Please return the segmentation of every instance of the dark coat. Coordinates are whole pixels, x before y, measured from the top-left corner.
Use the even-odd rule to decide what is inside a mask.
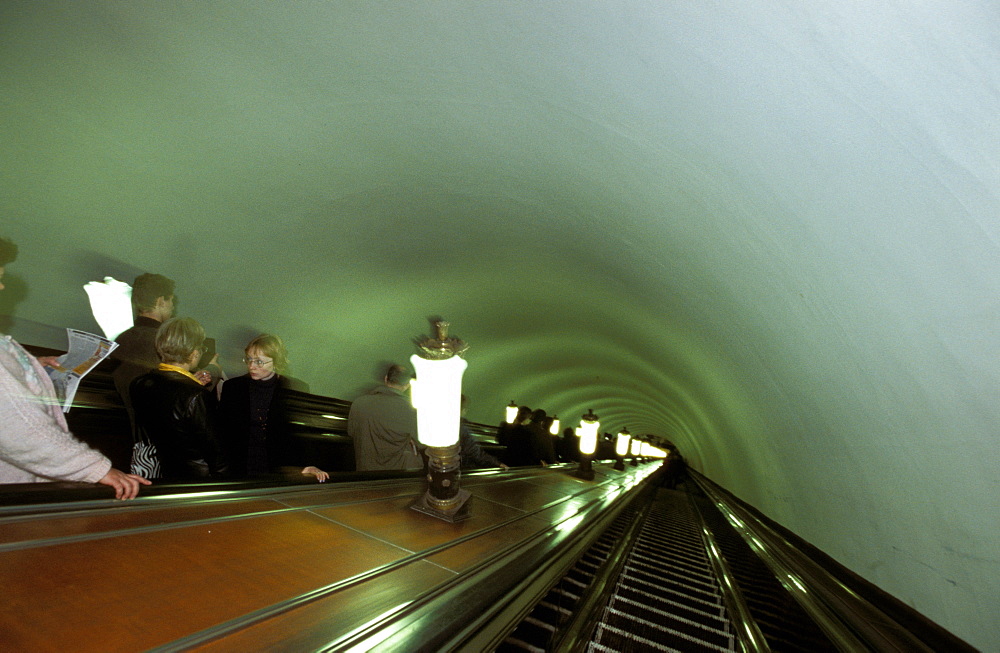
[[[247,374],[224,381],[218,409],[218,424],[224,448],[229,458],[231,475],[240,478],[248,477],[248,459],[251,422],[250,387],[255,382]],[[308,392],[308,385],[296,379],[279,375],[269,407],[266,425],[266,445],[268,464],[272,472],[278,472],[283,467],[305,467],[309,462],[305,460],[305,452],[293,436],[288,408],[288,396],[291,391]]]
[[[167,479],[186,480],[206,480],[223,476],[228,467],[221,445],[215,434],[206,402],[210,396],[200,384],[178,372],[154,370],[135,379],[130,386],[130,393],[138,434],[147,438],[154,444],[161,462],[163,477]]]
[[[130,385],[136,378],[157,368],[160,361],[155,348],[155,335],[161,323],[151,318],[140,316],[135,319],[134,326],[121,333],[114,341],[120,345],[110,354],[109,359],[115,362],[116,367],[111,371],[115,386],[128,412],[134,428],[134,421],[129,394]]]
[[[461,463],[461,468],[466,469],[493,468],[500,467],[500,461],[490,454],[482,450],[482,447],[472,434],[466,422],[463,417],[460,425],[459,436]]]
[[[543,462],[551,464],[557,462],[552,437],[540,423],[533,422],[528,424],[522,424],[507,430],[507,448],[502,457],[504,462],[509,466],[530,466],[539,465]]]

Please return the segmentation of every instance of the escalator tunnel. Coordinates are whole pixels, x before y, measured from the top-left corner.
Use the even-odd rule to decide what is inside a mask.
[[[294,399],[300,435],[328,460],[335,482],[320,486],[275,481],[154,486],[126,505],[108,499],[107,488],[55,483],[6,488],[0,504],[0,575],[9,601],[0,626],[1,650],[59,650],[71,639],[79,650],[203,650],[732,651],[972,651],[967,644],[844,568],[699,473],[649,461],[620,470],[601,462],[594,481],[574,476],[575,464],[470,473],[462,477],[473,496],[473,517],[461,525],[447,524],[405,509],[423,489],[420,473],[361,474],[349,471],[349,443],[342,431],[348,402],[303,394]],[[123,417],[109,380],[98,372],[85,379],[70,417],[75,432],[96,447]],[[487,441],[490,427],[479,424],[473,429]]]

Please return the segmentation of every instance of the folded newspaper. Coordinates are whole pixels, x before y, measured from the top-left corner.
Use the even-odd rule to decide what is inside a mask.
[[[81,379],[116,348],[118,344],[100,336],[82,331],[66,328],[69,344],[67,353],[55,359],[59,366],[46,368],[53,382],[63,412],[69,412]]]

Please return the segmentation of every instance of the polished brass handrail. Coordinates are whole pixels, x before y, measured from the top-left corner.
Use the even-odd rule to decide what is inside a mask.
[[[553,650],[563,653],[585,651],[603,612],[603,608],[614,593],[618,579],[628,560],[639,532],[650,510],[651,502],[645,501],[619,539],[613,551],[609,553],[607,560],[595,576],[575,607],[573,616],[563,628],[558,641],[553,645]]]
[[[484,561],[478,566],[361,632],[331,643],[324,650],[367,650],[376,646],[379,650],[413,650],[413,642],[420,642],[420,650],[449,650],[476,651],[491,650],[500,644],[503,640],[629,504],[643,494],[640,490],[651,485],[652,472],[637,481],[621,484],[616,493],[607,494],[500,556]]]
[[[714,573],[719,582],[723,601],[731,622],[734,626],[737,639],[744,653],[770,653],[771,649],[744,598],[737,581],[720,549],[697,504],[689,494],[688,498],[694,512],[698,515],[702,541],[706,555]]]
[[[839,650],[851,653],[862,651],[893,653],[901,651],[932,653],[933,649],[874,605],[862,597],[822,566],[814,561],[780,533],[732,498],[723,490],[700,474],[692,473],[692,477],[740,536],[771,570],[782,585]]]

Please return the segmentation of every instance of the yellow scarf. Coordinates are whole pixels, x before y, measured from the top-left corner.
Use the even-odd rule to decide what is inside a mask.
[[[160,363],[158,366],[158,370],[163,371],[170,371],[177,372],[191,379],[201,385],[201,382],[192,374],[189,371],[175,365],[164,363]]]

